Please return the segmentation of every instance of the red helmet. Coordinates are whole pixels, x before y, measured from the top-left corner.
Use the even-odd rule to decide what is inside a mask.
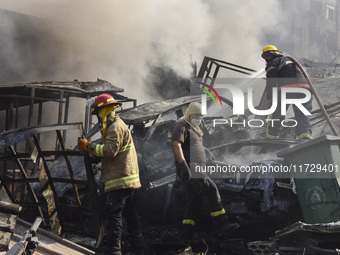
[[[109,105],[114,105],[121,106],[121,103],[117,102],[110,94],[106,93],[100,95],[95,98],[95,102],[92,104],[91,109],[91,114],[96,115],[94,114],[98,114],[98,111],[99,109]]]

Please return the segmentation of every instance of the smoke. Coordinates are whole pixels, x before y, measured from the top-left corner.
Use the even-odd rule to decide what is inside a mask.
[[[217,25],[213,32],[215,38],[218,43],[212,41],[208,48],[210,49],[209,54],[219,58],[225,59],[231,62],[246,66],[258,70],[264,67],[264,61],[260,56],[263,46],[270,44],[274,44],[280,48],[281,43],[286,36],[286,27],[283,25],[287,24],[286,15],[283,15],[283,11],[279,0],[271,1],[223,1],[223,6],[217,3],[221,2],[216,0],[215,1],[213,12],[214,14],[214,23]],[[271,34],[271,37],[266,37],[267,34]]]
[[[23,81],[60,80],[79,80],[94,81],[98,77],[125,89],[124,95],[138,99],[139,103],[157,99],[157,97],[166,97],[166,90],[173,96],[171,81],[162,86],[162,80],[154,74],[161,73],[163,77],[167,77],[164,72],[155,72],[155,68],[162,68],[184,79],[190,78],[192,74],[191,58],[199,67],[204,56],[216,58],[255,69],[260,69],[265,65],[260,56],[263,44],[275,43],[270,41],[263,41],[264,34],[275,33],[279,27],[280,8],[279,0],[271,1],[262,0],[254,1],[249,0],[235,1],[204,0],[170,1],[147,0],[143,1],[133,0],[129,1],[107,0],[97,1],[37,0],[17,2],[9,1],[1,1],[0,34],[3,38],[0,52],[1,62],[1,83]],[[177,78],[174,83],[186,83]]]

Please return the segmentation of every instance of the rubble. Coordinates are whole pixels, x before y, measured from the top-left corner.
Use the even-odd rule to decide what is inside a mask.
[[[338,233],[338,223],[322,225],[311,225],[300,222],[303,218],[294,184],[289,178],[251,173],[233,173],[223,174],[223,179],[216,175],[214,180],[220,191],[224,205],[231,220],[239,222],[241,227],[230,240],[219,240],[214,234],[208,212],[204,211],[200,220],[197,239],[186,242],[179,239],[181,214],[185,204],[182,185],[176,178],[171,142],[171,130],[174,122],[182,116],[188,104],[202,100],[200,95],[185,96],[162,101],[148,103],[137,106],[135,101],[119,94],[124,91],[103,80],[92,82],[46,82],[11,84],[0,85],[0,91],[8,98],[0,104],[1,111],[7,109],[6,127],[7,131],[0,133],[0,143],[2,170],[6,174],[1,176],[1,184],[12,202],[23,206],[22,217],[30,221],[39,215],[45,221],[40,228],[50,229],[55,233],[81,244],[90,249],[94,248],[101,220],[97,187],[100,174],[100,165],[83,152],[76,149],[73,145],[72,149],[66,149],[66,134],[73,130],[73,143],[76,137],[84,134],[88,139],[95,138],[101,126],[93,124],[88,109],[85,113],[85,128],[79,123],[68,123],[68,110],[71,97],[86,99],[104,92],[112,93],[117,100],[133,103],[134,108],[119,110],[120,117],[131,127],[141,172],[142,188],[136,192],[137,205],[140,212],[144,235],[149,247],[150,254],[160,254],[176,250],[184,254],[302,254],[306,248],[311,250],[320,233],[335,237]],[[209,148],[208,165],[220,164],[220,166],[239,168],[243,165],[252,166],[281,166],[286,164],[283,158],[277,156],[277,152],[300,144],[289,129],[283,130],[283,138],[276,141],[264,141],[264,128],[234,127],[223,125],[212,129],[213,120],[211,116],[204,118],[205,147]],[[327,100],[324,105],[339,130],[340,124],[339,118],[340,108],[336,87],[338,74],[335,66],[326,66],[321,71],[317,69],[316,64],[305,60],[304,64],[323,100]],[[207,57],[197,77],[208,79],[218,77],[215,68],[226,68],[247,75],[255,75],[257,71]],[[42,125],[42,104],[53,101],[59,105],[58,124],[50,125]],[[315,107],[311,119],[314,135],[318,137],[331,133],[320,111]],[[28,127],[19,127],[15,120],[21,107],[27,107],[30,121]],[[232,106],[232,101],[222,96],[224,107],[222,112],[229,113]],[[44,133],[53,133],[52,144],[46,145],[43,138]],[[129,237],[125,232],[123,238],[127,252],[129,252]],[[303,241],[294,237],[304,230]],[[216,118],[230,117],[236,119],[240,116],[221,116],[219,111]],[[32,110],[36,104],[40,105],[37,113]],[[35,119],[38,126],[30,126]]]

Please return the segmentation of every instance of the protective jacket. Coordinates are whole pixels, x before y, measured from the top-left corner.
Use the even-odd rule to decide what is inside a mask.
[[[282,55],[279,55],[267,61],[266,71],[267,75],[266,97],[270,100],[272,99],[272,87],[278,87],[278,100],[276,109],[269,118],[277,121],[274,123],[269,122],[266,131],[266,138],[271,139],[279,139],[280,123],[286,117],[281,114],[281,103],[280,90],[285,87],[305,88],[310,89],[309,85],[301,72],[291,59]],[[297,124],[295,128],[296,133],[299,139],[313,139],[313,135],[311,129],[309,117],[304,114],[300,109],[293,105],[293,110]],[[312,97],[309,101],[302,104],[309,112],[312,110]],[[290,93],[290,99],[299,99],[302,95],[298,93]]]
[[[278,87],[279,91],[283,87],[295,87],[310,88],[306,80],[298,68],[291,59],[282,55],[278,55],[268,61],[267,62],[266,69],[267,85],[266,89],[267,93],[267,99],[272,99],[272,87]]]
[[[87,146],[87,150],[91,155],[102,158],[102,171],[101,180],[104,184],[104,193],[113,190],[130,188],[135,189],[141,187],[139,176],[139,170],[136,152],[131,134],[125,123],[112,111],[107,117],[107,125],[106,136],[102,138],[102,144],[91,143]]]

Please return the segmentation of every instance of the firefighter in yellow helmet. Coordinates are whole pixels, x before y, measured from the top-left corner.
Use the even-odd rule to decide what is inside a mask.
[[[121,242],[123,217],[125,218],[130,236],[132,245],[137,250],[145,249],[145,244],[143,236],[141,232],[139,219],[133,198],[133,191],[141,187],[137,156],[130,130],[115,112],[115,108],[119,107],[122,103],[117,102],[110,94],[104,93],[95,98],[95,101],[91,107],[91,114],[97,115],[103,126],[101,143],[96,143],[90,142],[85,138],[78,139],[78,147],[89,152],[91,156],[101,158],[102,166],[102,172],[100,180],[104,187],[104,194],[106,201],[103,226],[104,230],[104,237],[96,254],[104,254],[121,255]]]
[[[266,62],[266,72],[267,82],[265,90],[269,108],[272,104],[272,88],[277,86],[278,92],[278,102],[276,110],[271,114],[269,122],[266,131],[266,139],[279,139],[279,130],[281,123],[285,118],[285,116],[281,115],[281,89],[286,87],[295,88],[301,88],[310,89],[308,83],[299,69],[290,58],[285,56],[273,45],[268,45],[263,48],[261,56]],[[295,130],[298,139],[308,140],[313,139],[313,135],[310,123],[309,117],[304,114],[296,105],[293,105],[293,110],[297,124]],[[303,98],[305,96],[300,93],[288,93],[286,98],[293,99]],[[302,104],[310,113],[312,109],[312,98],[307,102]]]
[[[196,166],[206,166],[206,156],[205,149],[203,145],[203,133],[199,126],[202,120],[201,107],[200,103],[194,102],[190,104],[183,117],[176,121],[173,127],[172,134],[172,145],[175,157],[176,171],[178,177],[186,187],[186,206],[182,223],[183,229],[183,239],[192,237],[195,231],[196,221],[202,211],[202,206],[201,199],[207,202],[213,222],[215,226],[218,236],[225,238],[240,226],[236,223],[230,223],[226,215],[221,199],[219,191],[216,185],[207,175],[203,175],[198,178],[192,178],[192,173],[190,169],[195,169]]]
[[[265,59],[265,56],[269,56],[268,53],[271,54],[278,55],[282,55],[282,52],[277,49],[274,45],[268,45],[263,48],[263,52],[261,56]]]

